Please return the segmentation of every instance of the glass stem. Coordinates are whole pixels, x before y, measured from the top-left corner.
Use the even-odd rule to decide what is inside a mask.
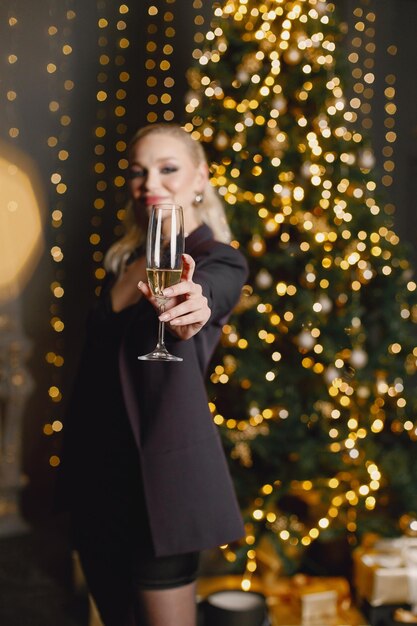
[[[164,338],[165,324],[165,323],[159,320],[158,333],[158,341],[157,348],[165,350]],[[164,306],[162,303],[159,307],[159,315],[161,315],[164,311]]]

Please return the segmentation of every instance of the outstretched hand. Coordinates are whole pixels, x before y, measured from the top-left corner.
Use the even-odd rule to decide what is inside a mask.
[[[167,300],[164,306],[164,311],[159,317],[160,320],[165,322],[170,331],[181,339],[188,339],[195,335],[204,325],[210,317],[211,311],[208,305],[207,298],[203,295],[201,286],[197,283],[193,282],[193,276],[195,268],[195,263],[192,257],[187,254],[182,254],[183,268],[180,282],[177,284],[165,289],[163,293]],[[138,287],[143,296],[159,311],[159,305],[157,299],[153,296],[149,286],[141,281],[138,285]]]

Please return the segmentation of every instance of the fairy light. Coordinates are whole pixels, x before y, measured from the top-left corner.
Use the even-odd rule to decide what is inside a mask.
[[[91,219],[91,231],[89,235],[89,242],[92,247],[92,270],[94,278],[94,294],[99,295],[101,288],[101,283],[105,275],[103,264],[104,255],[102,245],[101,227],[103,222],[102,213],[106,205],[106,193],[108,186],[105,155],[108,145],[108,119],[107,112],[112,93],[109,88],[109,80],[110,68],[115,67],[119,73],[119,81],[127,82],[129,77],[118,64],[111,51],[113,49],[109,42],[113,34],[113,23],[109,3],[105,0],[97,0],[97,54],[96,97],[97,104],[96,113],[96,119],[94,131],[94,162],[93,169],[95,180],[95,187],[96,191],[93,203],[94,213]]]
[[[193,53],[193,57],[196,58],[198,53],[197,50],[200,50],[199,46],[203,43],[205,38],[205,34],[203,30],[205,23],[205,18],[203,12],[203,0],[193,0],[192,6],[195,11],[194,22],[196,29],[193,37],[196,47]]]
[[[377,25],[377,13],[369,9],[369,1],[361,0],[360,5],[353,10],[355,34],[352,38],[352,51],[349,55],[349,60],[353,64],[352,75],[355,81],[354,86],[355,95],[354,106],[361,115],[361,125],[367,130],[373,127],[372,114],[372,104],[374,96],[373,86],[375,79],[374,69],[375,63],[375,29]],[[397,136],[395,131],[397,107],[395,103],[396,91],[395,87],[396,79],[395,73],[388,71],[384,77],[384,93],[385,101],[384,106],[385,116],[384,121],[385,143],[382,149],[384,175],[380,178],[382,183],[386,188],[392,186],[395,167],[394,146]],[[387,47],[387,56],[384,69],[393,64],[388,61],[397,54],[397,47],[392,44]],[[385,204],[384,209],[389,216],[396,210],[392,202]],[[365,156],[365,160],[372,162],[372,155]]]
[[[130,83],[128,73],[125,68],[126,64],[126,60],[125,51],[129,49],[131,44],[129,33],[129,25],[130,11],[128,5],[124,4],[119,4],[119,17],[116,24],[117,32],[121,34],[118,37],[118,52],[115,59],[119,72],[117,78],[117,88],[115,94],[116,101],[114,105],[114,114],[116,121],[116,125],[117,137],[115,141],[115,149],[113,152],[118,156],[116,173],[113,179],[113,184],[116,191],[115,198],[116,207],[120,205],[123,197],[123,192],[126,182],[125,174],[128,166],[128,161],[126,157],[127,139],[128,126],[127,123],[127,110],[128,92]],[[124,218],[124,208],[117,211],[117,223],[114,228],[114,233],[116,237],[120,237],[123,232],[122,222]],[[102,252],[98,250],[99,255],[102,256]]]
[[[17,85],[12,78],[16,73],[16,68],[19,63],[19,59],[17,47],[18,38],[17,34],[21,26],[17,11],[12,9],[9,14],[7,25],[7,32],[8,40],[7,47],[8,51],[7,58],[7,72],[4,82],[6,102],[4,106],[8,123],[7,133],[9,138],[16,142],[20,141],[21,130],[18,123],[18,117],[16,111],[16,107],[18,96]]]
[[[148,13],[150,20],[147,27],[148,39],[146,46],[147,57],[145,61],[145,67],[148,72],[146,82],[148,89],[147,103],[148,107],[147,122],[164,121],[171,121],[175,118],[172,108],[172,91],[175,84],[175,79],[173,75],[172,56],[174,49],[174,43],[176,35],[175,18],[176,14],[175,5],[176,0],[167,0],[164,8],[152,4],[148,9]]]
[[[390,187],[393,183],[394,178],[395,162],[394,156],[395,144],[397,137],[396,128],[396,114],[397,110],[396,103],[396,75],[391,72],[386,74],[384,78],[385,84],[384,95],[385,99],[385,103],[384,107],[385,113],[384,125],[385,129],[385,145],[383,146],[382,153],[384,158],[383,165],[385,172],[382,178],[382,184],[386,187]],[[388,56],[387,61],[396,56],[397,52],[397,47],[392,44],[387,47],[387,52]],[[393,204],[386,204],[384,208],[388,214],[393,214],[394,208]],[[389,62],[385,65],[389,68]]]
[[[374,95],[374,91],[373,87],[375,80],[374,68],[375,62],[374,56],[376,47],[375,42],[375,26],[376,14],[365,7],[369,4],[365,0],[362,0],[360,5],[353,10],[353,15],[354,21],[351,42],[352,50],[348,58],[353,65],[352,76],[354,80],[353,87],[354,96],[351,101],[351,105],[358,113],[361,117],[361,124],[364,129],[369,130],[373,126],[372,115],[372,102]]]
[[[358,481],[354,478],[346,483],[346,473],[342,473],[328,480],[328,488],[335,493],[331,498],[329,507],[324,515],[318,519],[316,525],[308,526],[303,523],[294,515],[289,518],[271,510],[261,497],[256,500],[256,507],[252,513],[253,521],[250,526],[249,545],[253,546],[253,535],[255,527],[264,521],[272,532],[276,533],[280,540],[293,546],[301,545],[306,546],[319,539],[323,532],[327,531],[338,518],[342,510],[347,508],[347,529],[350,534],[349,541],[355,543],[356,520],[357,516],[356,507],[363,506],[370,512],[376,507],[376,492],[380,489],[381,473],[377,465],[371,461],[366,461],[368,480],[358,485]],[[250,581],[252,573],[256,570],[256,551],[252,548],[247,551],[246,570],[243,576],[243,582],[248,590],[251,585]],[[314,489],[314,483],[308,479],[303,481],[291,481],[291,491],[293,495],[299,493],[308,498],[308,493]],[[265,484],[260,493],[262,495],[269,495],[282,486],[278,480],[275,486]]]
[[[62,367],[65,361],[62,353],[64,349],[65,323],[63,316],[63,307],[65,295],[65,271],[63,267],[65,252],[63,245],[63,228],[65,221],[67,204],[66,200],[69,184],[67,177],[68,163],[71,157],[69,146],[72,121],[70,114],[70,102],[75,83],[72,76],[73,26],[77,16],[72,2],[67,2],[65,8],[58,9],[52,3],[49,12],[50,20],[47,31],[49,54],[45,69],[48,83],[50,124],[51,133],[47,139],[50,157],[51,167],[49,176],[52,190],[50,225],[52,235],[50,253],[54,269],[54,278],[50,285],[51,302],[50,307],[50,325],[54,334],[51,346],[45,356],[45,360],[51,367],[51,377],[47,391],[49,399],[52,404],[53,419],[43,425],[43,433],[48,436],[58,432],[62,429],[62,422],[57,414],[62,397]],[[51,467],[56,467],[61,463],[58,455],[54,454],[50,456],[49,463]]]
[[[163,56],[158,68],[162,71],[163,81],[163,91],[160,97],[163,113],[163,119],[168,122],[172,121],[174,117],[174,113],[172,109],[172,90],[175,84],[175,80],[173,76],[172,55],[174,48],[174,40],[176,36],[176,31],[175,18],[177,14],[175,10],[175,4],[176,0],[167,0],[168,9],[163,13],[165,40],[162,49]]]
[[[158,82],[157,73],[157,63],[154,57],[157,51],[157,44],[156,39],[158,28],[157,16],[159,11],[158,6],[152,4],[148,9],[149,21],[147,28],[147,34],[145,68],[147,72],[146,84],[148,88],[147,91],[147,102],[148,106],[147,121],[151,123],[158,121],[158,115],[154,107],[158,101],[158,97],[154,90],[156,87]]]

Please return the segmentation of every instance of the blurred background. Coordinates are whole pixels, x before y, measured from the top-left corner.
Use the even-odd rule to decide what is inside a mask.
[[[200,0],[174,0],[122,3],[109,0],[8,0],[0,4],[0,480],[0,576],[0,605],[7,591],[18,598],[22,585],[31,588],[30,574],[23,561],[34,559],[38,594],[45,588],[37,567],[44,558],[50,585],[68,582],[72,575],[70,555],[52,511],[55,474],[60,462],[60,446],[66,405],[83,336],[83,323],[87,308],[99,292],[104,275],[103,256],[112,241],[120,235],[125,201],[126,145],[139,126],[158,121],[184,122],[187,92],[187,70],[198,61],[217,4]],[[416,0],[337,0],[336,5],[346,35],[343,44],[353,91],[365,93],[362,125],[372,141],[376,162],[374,176],[385,190],[385,213],[394,214],[395,230],[409,246],[409,256],[414,258],[417,247],[417,46],[416,42],[417,8]],[[365,62],[371,58],[374,81],[366,86],[356,64],[347,61],[352,50]],[[359,25],[365,15],[372,15],[365,30]],[[19,623],[8,613],[4,626]]]

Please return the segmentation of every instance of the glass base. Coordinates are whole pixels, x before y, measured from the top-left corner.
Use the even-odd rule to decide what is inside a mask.
[[[165,349],[159,348],[155,348],[155,350],[149,354],[138,356],[138,360],[152,361],[167,362],[179,362],[183,361],[183,359],[174,355],[170,353]]]

